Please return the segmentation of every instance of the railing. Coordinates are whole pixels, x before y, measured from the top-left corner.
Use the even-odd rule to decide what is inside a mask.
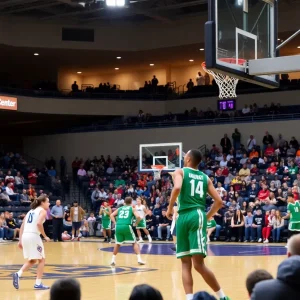
[[[82,84],[81,86],[81,90],[84,91],[88,88],[94,88],[94,85],[92,84]]]
[[[0,92],[15,95],[44,98],[61,98],[74,100],[83,98],[88,99],[92,99],[99,100],[97,99],[132,100],[160,100],[184,98],[212,97],[217,95],[218,90],[217,86],[210,85],[191,92],[185,93],[185,85],[177,87],[175,81],[169,83],[174,92],[178,92],[170,97],[168,91],[159,94],[151,93],[146,93],[135,90],[136,91],[119,91],[119,86],[117,86],[117,90],[109,93],[81,92],[73,92],[69,89],[65,89],[60,91],[47,91],[39,89],[38,90],[22,89],[18,89],[6,87],[0,87]],[[289,90],[300,90],[300,82],[297,81],[297,85],[290,82],[285,85],[283,81],[279,89],[268,89],[258,86],[249,86],[241,83],[237,88],[238,94],[247,94],[282,91]],[[91,87],[91,84],[87,85]]]
[[[29,165],[32,165],[39,169],[43,168],[45,166],[45,162],[39,160],[33,157],[23,153],[22,156],[26,161]]]
[[[75,133],[82,132],[103,131],[124,130],[137,129],[158,128],[175,127],[190,126],[194,126],[213,125],[225,123],[244,123],[272,121],[300,119],[300,113],[291,113],[289,114],[267,115],[252,116],[234,117],[219,118],[211,119],[193,119],[178,121],[170,121],[150,122],[146,123],[112,124],[100,125],[84,126],[57,131],[54,133]]]
[[[141,93],[137,91],[133,93],[131,92],[117,92],[119,91],[109,93],[81,92],[73,92],[69,89],[65,89],[61,91],[53,91],[35,90],[17,89],[4,87],[0,87],[0,92],[15,95],[43,98],[62,98],[70,100],[91,99],[99,99],[130,100],[155,100],[159,101],[167,99],[168,94],[157,94]]]

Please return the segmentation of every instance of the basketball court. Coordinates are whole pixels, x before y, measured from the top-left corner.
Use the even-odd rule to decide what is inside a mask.
[[[161,291],[165,299],[185,300],[184,292],[181,281],[181,262],[175,258],[175,254],[170,248],[172,244],[166,242],[140,245],[143,260],[145,260],[146,265],[141,267],[137,265],[135,256],[132,252],[132,246],[124,244],[117,258],[117,264],[115,268],[110,268],[111,254],[114,244],[101,243],[98,239],[85,239],[81,242],[45,243],[46,259],[45,275],[43,281],[44,285],[51,285],[55,280],[70,276],[79,280],[82,288],[83,299],[94,300],[127,300],[134,285],[144,283],[151,284]],[[267,246],[260,244],[211,243],[208,247],[208,255],[206,262],[216,275],[226,293],[234,300],[248,300],[245,285],[245,281],[247,274],[258,268],[266,269],[275,276],[278,264],[285,258],[286,249],[282,244]],[[18,249],[17,243],[0,244],[0,299],[7,300],[11,299],[20,300],[49,300],[49,291],[37,291],[33,290],[35,279],[34,271],[26,272],[21,280],[19,290],[15,290],[12,284],[12,273],[17,271],[23,263],[22,251]],[[211,292],[210,288],[205,284],[200,275],[194,272],[195,291],[204,290]]]

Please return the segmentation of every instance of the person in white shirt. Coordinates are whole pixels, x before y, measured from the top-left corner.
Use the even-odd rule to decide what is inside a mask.
[[[101,188],[100,192],[99,193],[99,198],[103,200],[103,199],[107,199],[108,196],[104,189],[105,188]]]
[[[121,194],[119,194],[118,193],[117,198],[114,203],[114,204],[117,208],[123,205],[124,205],[124,199],[121,198]]]
[[[108,174],[112,174],[114,171],[113,165],[111,165],[107,168],[106,173]]]
[[[36,281],[34,287],[35,290],[45,290],[50,288],[42,284],[42,276],[44,271],[45,259],[45,253],[43,243],[40,236],[41,234],[47,243],[51,240],[45,233],[43,225],[45,221],[47,213],[46,212],[49,208],[50,204],[49,200],[46,195],[42,195],[34,200],[31,205],[31,209],[26,215],[23,221],[20,231],[20,237],[18,247],[23,250],[24,259],[26,259],[26,262],[19,271],[13,274],[13,286],[17,289],[19,289],[19,281],[23,273],[32,267],[38,261]]]
[[[221,160],[219,164],[221,168],[222,167],[227,167],[227,160],[225,154],[222,160]]]
[[[9,183],[6,188],[6,191],[9,196],[15,195],[14,190],[12,188],[13,184],[11,183]]]
[[[242,114],[245,115],[249,114],[250,112],[250,107],[249,109],[248,105],[244,105],[246,106],[242,109]]]
[[[217,187],[216,189],[222,199],[226,194],[226,190],[222,187],[222,183],[220,182],[218,182]]]
[[[255,140],[253,135],[250,135],[250,137],[247,142],[247,150],[250,151],[256,146],[256,140]]]
[[[198,76],[197,74],[196,80],[197,86],[201,86],[205,85],[205,80],[204,76],[202,76],[201,72],[198,72]]]
[[[18,173],[17,171],[17,174],[14,179],[15,179],[15,183],[18,189],[23,189],[24,183],[24,178],[19,171]]]
[[[7,173],[7,176],[5,178],[5,183],[10,182],[14,182],[15,180],[13,176],[12,177],[11,172],[10,169]]]

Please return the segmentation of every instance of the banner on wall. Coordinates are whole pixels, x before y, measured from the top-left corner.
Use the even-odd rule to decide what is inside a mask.
[[[17,110],[17,98],[12,97],[2,96],[0,94],[0,109],[5,110]]]

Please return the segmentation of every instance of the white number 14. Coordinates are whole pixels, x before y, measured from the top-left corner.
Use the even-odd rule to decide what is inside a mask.
[[[190,181],[191,185],[191,196],[195,196],[195,194],[197,194],[202,198],[204,194],[203,189],[203,183],[202,181],[198,181],[197,186],[195,186],[195,179],[193,179]]]

